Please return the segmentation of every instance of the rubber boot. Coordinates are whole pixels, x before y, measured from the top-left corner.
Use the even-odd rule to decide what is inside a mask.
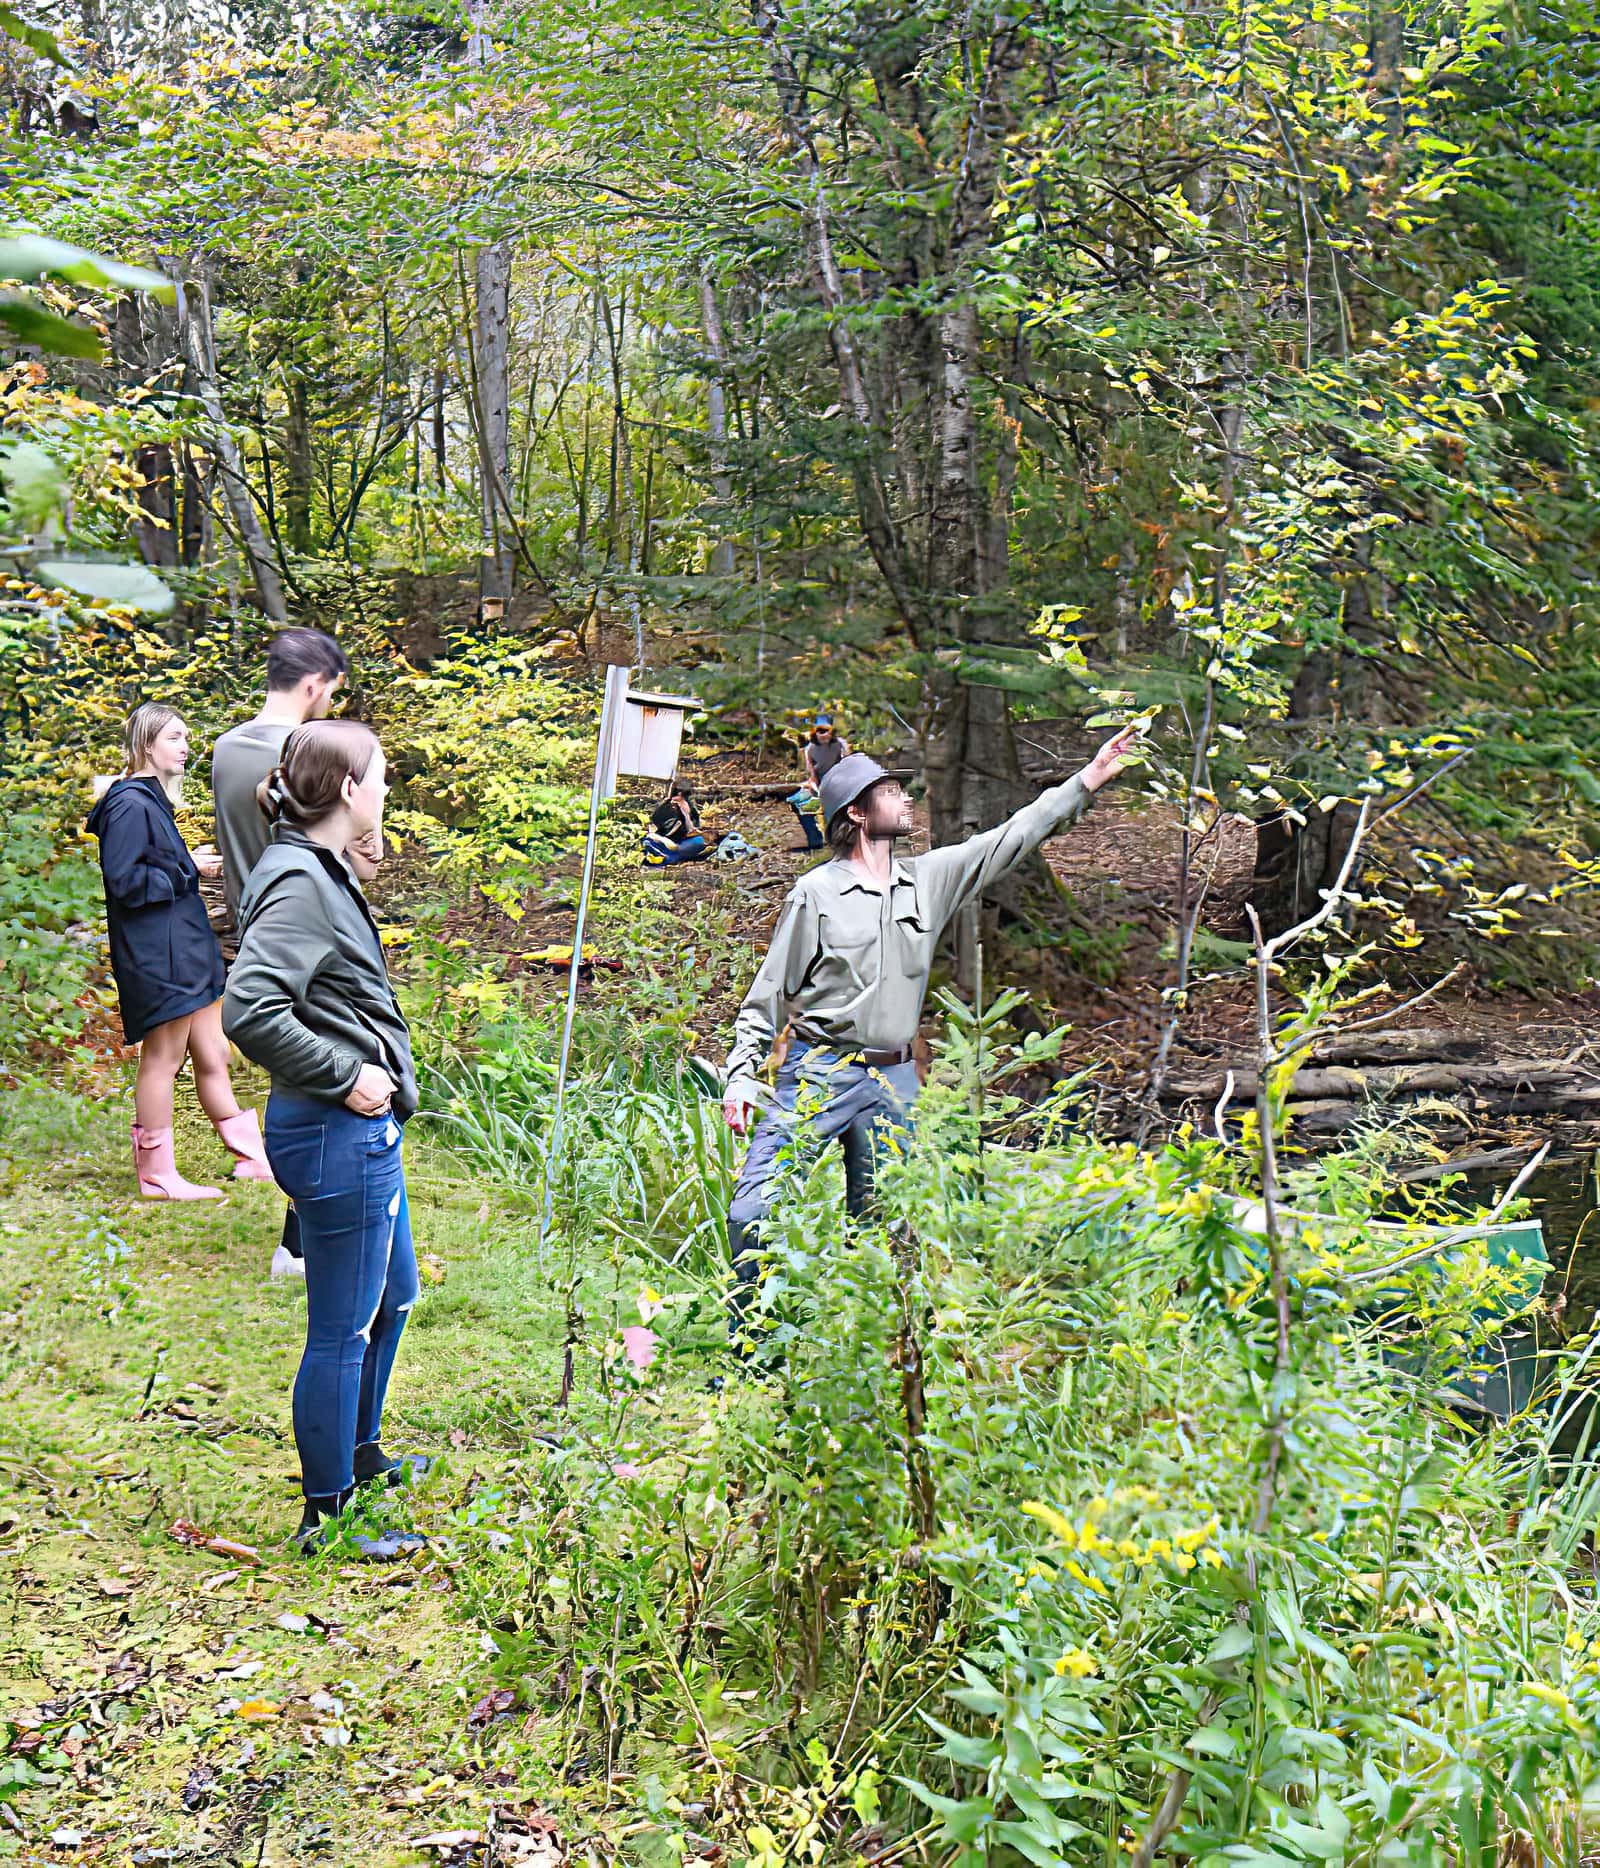
[[[274,1178],[266,1156],[258,1116],[254,1110],[240,1110],[235,1115],[213,1122],[221,1141],[237,1157],[232,1177],[238,1180],[270,1181]]]
[[[140,1195],[146,1199],[187,1201],[223,1199],[223,1191],[215,1187],[190,1183],[179,1174],[175,1166],[173,1129],[147,1130],[134,1123],[131,1130]]]

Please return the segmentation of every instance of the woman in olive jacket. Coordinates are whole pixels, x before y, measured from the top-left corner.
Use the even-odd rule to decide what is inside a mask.
[[[225,1145],[236,1157],[235,1179],[270,1180],[256,1113],[241,1110],[231,1088],[228,1047],[220,1024],[223,960],[199,891],[199,876],[220,874],[220,858],[206,847],[191,854],[177,826],[172,795],[187,763],[189,732],[184,720],[170,707],[148,702],[130,715],[124,730],[125,770],[100,797],[86,826],[99,840],[112,964],[126,1044],[140,1046],[132,1136],[138,1187],[146,1199],[222,1199],[221,1188],[190,1183],[177,1172],[174,1155],[174,1087],[186,1054],[192,1062],[197,1097]]]
[[[366,1560],[392,1561],[420,1548],[423,1540],[387,1530],[381,1537],[344,1536],[331,1524],[362,1484],[398,1484],[427,1468],[423,1459],[391,1460],[379,1443],[383,1404],[399,1341],[419,1288],[402,1159],[402,1129],[418,1102],[409,1031],[390,984],[379,934],[358,879],[352,845],[380,849],[386,763],[375,735],[357,722],[325,719],[295,729],[259,795],[274,836],[244,885],[239,953],[228,979],[222,1019],[229,1038],[272,1076],[264,1136],[273,1173],[299,1215],[307,1297],[307,1339],[293,1392],[293,1419],[306,1503],[297,1539],[307,1555],[336,1541]]]

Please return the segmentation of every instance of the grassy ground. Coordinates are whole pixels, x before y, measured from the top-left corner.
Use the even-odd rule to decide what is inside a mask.
[[[415,1566],[376,1571],[295,1557],[286,1546],[298,1502],[288,1394],[303,1334],[303,1287],[266,1278],[283,1204],[271,1186],[235,1186],[224,1207],[145,1205],[132,1198],[124,1109],[23,1089],[0,1098],[0,1685],[11,1744],[0,1764],[0,1855],[34,1861],[396,1864],[417,1861],[532,1861],[550,1854],[577,1771],[562,1772],[555,1723],[496,1683],[484,1598],[471,1582],[472,1558],[557,1435],[569,1437],[600,1404],[581,1379],[571,1416],[557,1414],[565,1303],[533,1271],[527,1203],[488,1196],[455,1178],[424,1140],[411,1155],[412,1211],[428,1283],[405,1339],[391,1392],[385,1442],[443,1455],[424,1486],[383,1509],[433,1535],[431,1554]],[[260,1564],[183,1546],[169,1532],[179,1518],[254,1549]],[[221,1168],[208,1132],[192,1116],[180,1134],[179,1163],[194,1176]],[[500,1839],[489,1856],[464,1839],[485,1829]],[[463,1839],[419,1852],[418,1839],[454,1833]],[[704,1413],[705,1396],[684,1391],[688,1413]]]

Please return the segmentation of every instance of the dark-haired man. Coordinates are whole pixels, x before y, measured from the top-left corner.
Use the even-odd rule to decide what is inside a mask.
[[[895,1132],[906,1133],[918,1086],[912,1052],[937,942],[956,913],[1084,813],[1094,792],[1119,773],[1138,729],[1130,727],[1107,743],[1077,775],[1036,799],[994,830],[904,861],[894,855],[894,843],[913,828],[911,801],[903,788],[865,754],[846,755],[821,778],[820,803],[833,860],[812,869],[793,884],[768,951],[737,1017],[724,1100],[724,1116],[736,1134],[746,1134],[757,1105],[768,1098],[756,1074],[785,1022],[793,1030],[769,1109],[757,1125],[730,1204],[728,1226],[741,1310],[748,1301],[756,1270],[759,1228],[771,1206],[779,1159],[838,1140],[844,1147],[848,1210],[858,1214],[870,1203],[876,1159]]]
[[[268,644],[266,696],[254,719],[226,731],[216,742],[211,763],[217,846],[222,853],[224,893],[236,940],[239,907],[245,880],[269,843],[270,829],[257,803],[257,787],[280,762],[284,741],[299,724],[328,716],[339,688],[349,679],[349,662],[343,649],[329,634],[310,628],[290,628],[275,634]],[[304,1276],[298,1224],[291,1206],[271,1267],[273,1278]]]
[[[284,742],[295,726],[328,716],[339,688],[349,679],[349,664],[345,652],[329,634],[310,628],[292,628],[277,633],[268,644],[266,696],[256,717],[221,734],[213,751],[212,780],[218,845],[223,858],[224,891],[231,920],[236,923],[244,882],[267,845],[269,832],[256,801],[256,788],[279,762]]]

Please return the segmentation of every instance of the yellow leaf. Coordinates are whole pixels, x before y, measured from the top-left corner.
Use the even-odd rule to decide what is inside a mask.
[[[281,1708],[277,1703],[261,1699],[243,1702],[237,1709],[236,1716],[244,1721],[263,1722],[275,1719],[280,1715]]]

